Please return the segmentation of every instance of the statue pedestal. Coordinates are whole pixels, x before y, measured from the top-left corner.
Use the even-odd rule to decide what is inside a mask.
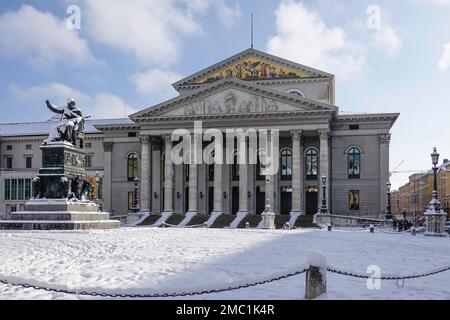
[[[29,201],[26,206],[26,211],[12,213],[10,221],[0,221],[0,230],[77,230],[100,229],[110,229],[120,227],[120,221],[109,220],[109,213],[99,212],[97,204],[91,201],[79,201],[86,195],[87,177],[84,167],[85,154],[83,150],[75,148],[72,144],[65,142],[52,142],[41,146],[43,159],[43,166],[39,171],[38,177],[33,180],[33,192],[34,198]]]
[[[440,208],[440,204],[437,199],[433,199],[424,215],[426,218],[426,229],[425,236],[442,237],[449,237],[448,233],[446,233],[445,228],[445,223],[447,218],[447,214]],[[437,206],[440,209],[436,209]]]

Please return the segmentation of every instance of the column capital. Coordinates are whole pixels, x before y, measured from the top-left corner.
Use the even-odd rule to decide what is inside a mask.
[[[112,152],[113,150],[113,142],[105,142],[103,143],[104,151],[105,152]]]
[[[172,142],[172,136],[169,134],[165,135],[162,136],[162,137],[165,144],[173,143]]]
[[[302,136],[302,132],[304,131],[301,130],[291,130],[290,133],[294,142],[295,140],[296,142],[301,141]]]
[[[149,143],[151,139],[151,137],[147,135],[144,135],[139,137],[141,143],[144,144],[149,144]]]
[[[326,129],[327,130],[318,130],[318,133],[321,139],[327,139],[329,138],[330,130]]]
[[[381,134],[383,135],[378,135],[378,140],[380,144],[389,144],[391,140],[391,134]]]

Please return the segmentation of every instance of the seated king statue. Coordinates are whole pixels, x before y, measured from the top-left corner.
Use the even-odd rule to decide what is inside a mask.
[[[79,146],[82,150],[84,147],[84,130],[85,120],[91,116],[83,116],[82,112],[76,105],[76,101],[73,99],[68,99],[67,106],[61,107],[56,106],[52,104],[47,99],[46,103],[48,108],[53,112],[61,115],[61,119],[52,129],[49,135],[49,138],[44,142],[47,144],[53,142],[57,142],[62,141],[68,142],[72,144],[76,147],[77,145],[77,141],[79,141]]]

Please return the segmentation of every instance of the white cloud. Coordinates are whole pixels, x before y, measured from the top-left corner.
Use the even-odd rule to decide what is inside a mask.
[[[293,1],[282,1],[276,12],[276,17],[277,35],[270,39],[267,46],[269,52],[279,56],[335,74],[341,80],[348,80],[358,78],[362,71],[365,65],[364,50],[362,46],[347,39],[347,35],[343,29],[336,27],[328,27],[322,19],[319,14],[308,9],[301,3]]]
[[[449,6],[450,4],[450,0],[417,0],[422,3],[434,5],[441,6]]]
[[[173,1],[147,0],[133,0],[132,2],[120,0],[85,0],[86,7],[83,11],[88,31],[96,41],[111,47],[134,55],[140,63],[149,66],[155,63],[159,64],[168,65],[175,62],[181,50],[180,37],[184,35],[193,35],[201,32],[200,26],[185,12],[175,6]]]
[[[56,63],[63,63],[77,66],[95,63],[96,61],[91,52],[86,41],[82,39],[76,31],[67,29],[65,21],[61,20],[49,13],[42,12],[29,5],[23,5],[18,11],[12,12],[7,12],[0,16],[0,54],[9,57],[23,57],[36,68],[42,70],[53,68]]]
[[[58,105],[62,105],[66,103],[67,98],[74,98],[82,110],[86,113],[97,119],[116,118],[121,118],[125,117],[125,110],[126,102],[120,98],[112,94],[104,92],[99,92],[92,94],[87,94],[63,84],[59,83],[49,83],[39,86],[24,88],[13,85],[10,87],[10,91],[16,99],[24,103],[29,103],[34,107],[45,108],[44,102],[48,99]],[[126,112],[128,115],[138,111],[128,105]]]
[[[156,95],[160,98],[167,99],[177,95],[171,84],[183,78],[183,76],[179,74],[169,71],[158,69],[151,69],[145,72],[134,74],[129,80],[135,85],[137,92],[144,96]]]
[[[215,0],[214,3],[217,14],[219,18],[223,25],[227,28],[231,28],[234,24],[241,16],[241,11],[239,3],[235,3],[234,7],[231,7],[225,4],[224,0]]]
[[[402,41],[395,30],[391,26],[387,25],[382,25],[380,29],[373,32],[372,39],[372,45],[384,51],[391,58],[396,56],[400,51],[402,47]]]
[[[447,43],[444,47],[444,48],[441,59],[439,60],[438,65],[440,71],[444,72],[450,69],[450,43]]]

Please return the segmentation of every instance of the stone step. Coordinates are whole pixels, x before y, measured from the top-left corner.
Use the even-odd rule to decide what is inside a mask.
[[[315,228],[316,226],[313,222],[314,216],[312,215],[306,215],[304,216],[299,216],[297,220],[296,219],[295,227],[300,228]]]
[[[261,215],[249,214],[242,220],[238,226],[238,228],[246,228],[246,224],[248,221],[250,228],[256,228],[262,220],[262,216]]]
[[[47,231],[56,230],[88,230],[95,229],[99,230],[114,229],[119,228],[121,224],[119,221],[112,220],[90,221],[21,221],[9,220],[7,221],[0,221],[0,230],[25,230],[29,231],[38,230],[43,230]]]
[[[96,212],[92,213],[86,212],[16,212],[11,214],[11,219],[17,221],[24,221],[22,220],[31,221],[92,221],[109,220],[109,213]]]

